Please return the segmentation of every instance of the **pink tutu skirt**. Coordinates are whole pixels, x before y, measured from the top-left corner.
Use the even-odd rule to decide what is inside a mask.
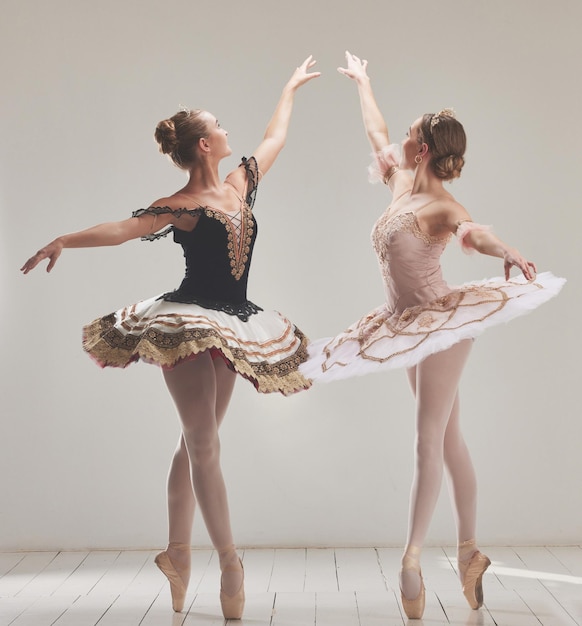
[[[477,337],[486,329],[529,312],[558,294],[566,280],[546,272],[537,275],[534,281],[528,282],[522,277],[509,280],[494,278],[478,282],[473,282],[451,289],[450,293],[426,304],[408,308],[398,313],[389,310],[385,303],[375,309],[335,337],[316,340],[308,346],[309,359],[298,367],[303,375],[313,381],[331,381],[393,368],[407,368],[415,365],[430,355],[447,349],[464,339]]]

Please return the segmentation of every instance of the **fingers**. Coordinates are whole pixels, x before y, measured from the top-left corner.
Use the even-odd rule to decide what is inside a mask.
[[[43,260],[47,258],[49,259],[49,263],[46,271],[49,272],[51,271],[60,255],[60,251],[49,253],[43,249],[39,251],[24,264],[20,269],[24,274],[28,274],[32,270]]]
[[[515,261],[513,264],[517,266],[522,272],[525,278],[529,281],[533,280],[536,274],[535,265],[531,262],[527,260],[520,256]]]
[[[534,263],[529,261],[525,261],[525,264],[523,269],[522,270],[525,277],[530,281],[534,280],[536,276],[537,272],[537,270]]]
[[[514,266],[518,267],[529,282],[535,279],[537,273],[537,269],[536,265],[532,262],[526,260],[521,257],[513,259],[511,258],[506,259],[504,264],[505,270],[505,279],[509,281],[511,267]]]
[[[349,65],[350,61],[354,62],[357,64],[361,65],[364,69],[367,67],[368,61],[365,59],[361,59],[357,56],[353,54],[348,51],[345,52],[346,59]]]
[[[47,273],[51,271],[57,261],[58,255],[56,255],[52,257],[51,256],[50,261],[46,269]]]
[[[39,258],[39,253],[38,253],[32,257],[20,268],[23,273],[26,274],[36,267],[36,265],[40,262],[41,258]]]
[[[302,69],[300,70],[306,71],[312,67],[316,64],[316,60],[313,59],[313,55],[309,55],[297,69]]]
[[[298,82],[298,85],[302,84],[307,81],[320,76],[322,74],[319,72],[313,72],[309,73],[308,70],[312,68],[316,64],[316,60],[313,59],[312,55],[309,55],[300,66],[297,67],[293,79]]]

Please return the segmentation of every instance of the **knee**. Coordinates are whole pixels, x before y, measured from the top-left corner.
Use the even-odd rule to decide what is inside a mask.
[[[416,439],[415,450],[417,459],[420,464],[434,465],[433,464],[443,463],[444,453],[443,441],[442,437],[432,436],[425,434],[418,434]]]
[[[217,433],[208,434],[201,434],[199,433],[189,437],[188,448],[188,452],[190,457],[190,461],[193,466],[202,467],[218,462],[220,455],[220,442]]]

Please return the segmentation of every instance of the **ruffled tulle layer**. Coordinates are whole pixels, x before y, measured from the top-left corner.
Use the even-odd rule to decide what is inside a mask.
[[[528,282],[522,277],[506,281],[502,278],[495,278],[479,282],[468,283],[452,289],[450,293],[426,305],[411,307],[398,314],[392,312],[384,305],[378,307],[334,338],[319,339],[308,346],[309,359],[300,366],[301,373],[311,380],[331,381],[374,372],[387,368],[406,368],[415,365],[431,354],[445,350],[461,340],[476,337],[488,328],[527,313],[558,294],[566,280],[547,272],[538,275],[534,282]]]
[[[298,370],[300,364],[307,359],[307,338],[290,321],[276,311],[259,311],[244,322],[234,315],[193,304],[169,302],[153,297],[95,320],[83,328],[83,348],[102,367],[124,367],[139,360],[170,370],[184,360],[188,360],[207,350],[219,351],[233,370],[252,382],[258,391],[268,393],[277,391],[286,395],[308,388],[311,384]]]

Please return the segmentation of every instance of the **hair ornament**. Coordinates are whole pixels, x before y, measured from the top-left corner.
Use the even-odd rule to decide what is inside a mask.
[[[430,126],[431,132],[434,127],[445,117],[456,118],[456,114],[453,108],[445,108],[440,111],[432,116],[432,118],[430,122]]]
[[[187,116],[188,118],[191,113],[191,110],[187,107],[181,104],[179,106],[179,111],[186,114],[186,118]]]

